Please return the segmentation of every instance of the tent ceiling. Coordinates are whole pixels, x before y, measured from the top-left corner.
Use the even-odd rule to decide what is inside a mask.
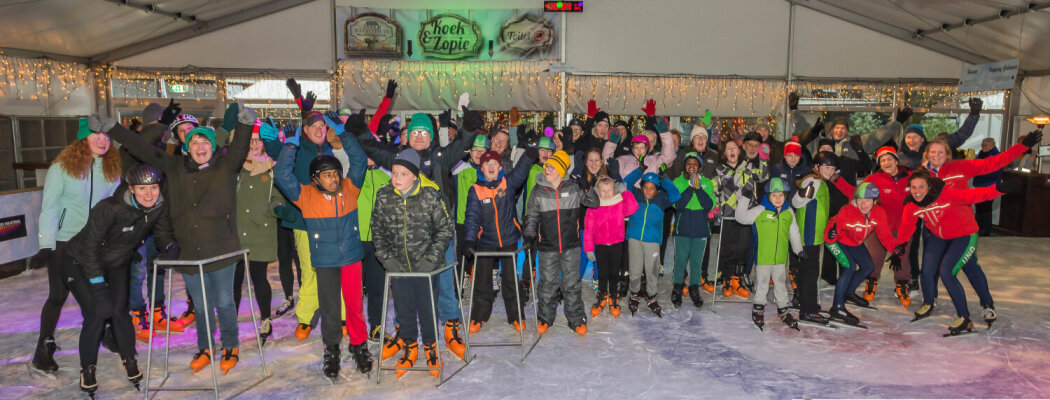
[[[139,7],[117,5],[122,0],[0,0],[0,47],[79,57],[105,62],[162,46],[193,36],[187,30],[217,29],[244,20],[230,17],[245,13],[274,12],[308,0],[157,0],[151,2],[162,12],[196,16],[199,21],[195,24],[158,13],[146,13]],[[972,63],[1020,58],[1022,70],[1050,75],[1050,52],[1043,51],[1050,46],[1050,0],[786,0]],[[1023,14],[943,31],[942,24],[958,24],[965,20],[996,16],[1003,10],[1024,10],[1030,7],[1038,9]],[[149,4],[151,0],[127,0],[134,5]],[[914,33],[921,30],[925,33],[917,39]],[[162,40],[169,34],[172,40]]]

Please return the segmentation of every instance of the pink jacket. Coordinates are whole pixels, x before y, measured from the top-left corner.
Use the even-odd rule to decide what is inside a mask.
[[[661,153],[655,154],[650,154],[644,157],[644,166],[658,170],[660,166],[665,164],[669,166],[675,161],[676,155],[674,147],[674,139],[670,132],[664,132],[659,134],[662,149]],[[639,161],[631,154],[626,154],[616,158],[619,164],[619,172],[621,177],[625,177],[639,167]],[[613,157],[618,144],[608,141],[603,149],[602,155],[603,161]]]
[[[616,195],[612,200],[601,200],[601,207],[586,210],[584,225],[583,247],[585,252],[593,252],[595,244],[602,245],[616,244],[625,240],[625,227],[624,220],[638,210],[638,203],[629,190]]]

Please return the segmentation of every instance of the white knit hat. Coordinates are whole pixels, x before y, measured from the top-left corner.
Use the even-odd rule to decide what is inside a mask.
[[[703,136],[705,143],[709,136],[707,129],[700,125],[693,125],[690,135],[690,141],[692,141],[695,137],[699,136]]]

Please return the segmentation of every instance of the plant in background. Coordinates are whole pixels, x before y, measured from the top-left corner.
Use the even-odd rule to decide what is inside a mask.
[[[953,133],[958,130],[959,124],[957,123],[958,117],[953,114],[941,114],[929,113],[921,116],[921,125],[923,126],[926,137],[931,140],[936,138],[940,133]]]

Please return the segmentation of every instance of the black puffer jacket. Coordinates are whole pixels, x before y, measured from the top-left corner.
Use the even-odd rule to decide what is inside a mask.
[[[538,175],[533,195],[529,199],[525,219],[525,228],[523,234],[526,238],[539,237],[538,247],[538,251],[551,252],[577,251],[581,244],[579,217],[582,212],[585,194],[576,180],[567,176],[556,188],[551,185],[543,175]]]
[[[136,205],[130,192],[125,190],[99,202],[90,212],[88,220],[84,228],[70,240],[65,251],[83,267],[85,274],[89,279],[104,275],[104,270],[128,265],[133,254],[151,232],[158,249],[164,250],[174,243],[173,231],[168,206],[163,197],[159,197],[156,204],[149,209]]]

